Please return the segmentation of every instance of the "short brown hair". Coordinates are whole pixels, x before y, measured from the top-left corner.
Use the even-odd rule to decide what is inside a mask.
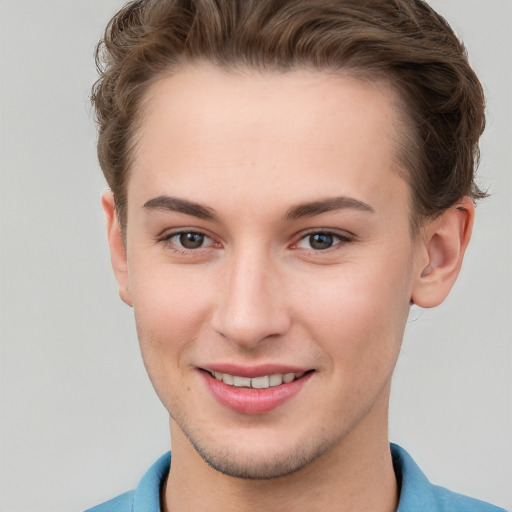
[[[96,61],[100,77],[93,86],[92,99],[99,127],[98,154],[101,167],[113,193],[121,227],[126,228],[126,188],[142,100],[150,85],[186,62],[207,61],[222,67],[285,70],[303,67],[333,71],[342,70],[369,78],[384,78],[393,85],[405,107],[407,133],[400,154],[413,195],[413,221],[416,226],[423,219],[437,216],[465,196],[475,200],[486,196],[474,182],[479,156],[478,141],[485,125],[483,89],[467,60],[466,50],[446,21],[422,0],[237,0],[135,0],[126,4],[110,21],[96,51]]]

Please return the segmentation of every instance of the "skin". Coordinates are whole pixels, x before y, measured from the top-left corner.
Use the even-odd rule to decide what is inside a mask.
[[[443,301],[456,278],[470,236],[474,212],[471,202],[465,199],[412,236],[410,226],[410,190],[400,173],[395,145],[402,123],[393,91],[383,84],[360,83],[351,77],[300,70],[284,73],[226,72],[210,65],[189,65],[154,84],[146,95],[138,148],[129,179],[126,246],[116,218],[112,194],[106,193],[103,198],[113,265],[123,300],[134,308],[142,355],[152,383],[170,415],[173,456],[171,471],[162,496],[162,510],[256,511],[266,507],[273,510],[396,511],[398,495],[388,443],[387,421],[390,380],[398,356],[411,301],[428,308]],[[219,362],[246,365],[277,363],[313,370],[309,380],[292,399],[269,413],[252,415],[236,412],[216,402],[206,385],[202,369]],[[162,195],[194,202],[215,216],[203,219],[201,211],[176,211],[176,203],[154,206]],[[289,215],[298,205],[327,201],[332,209],[307,215]],[[185,249],[180,243],[180,232],[204,234],[202,247]],[[311,234],[330,233],[331,247],[312,249]],[[334,208],[332,198],[351,198]]]

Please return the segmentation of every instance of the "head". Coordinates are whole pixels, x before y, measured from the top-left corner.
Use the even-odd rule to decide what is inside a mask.
[[[384,433],[390,380],[397,357],[411,301],[430,308],[443,300],[456,278],[471,231],[474,200],[483,195],[474,182],[479,137],[484,125],[482,92],[461,45],[445,21],[421,1],[205,1],[139,1],[130,3],[112,19],[98,53],[104,67],[92,94],[100,127],[98,147],[100,162],[112,192],[104,197],[112,259],[123,300],[134,308],[143,357],[154,387],[171,415],[171,427],[175,452],[188,444],[213,467],[228,475],[266,479],[297,471],[343,446],[366,446]],[[289,372],[299,378],[270,392],[226,387],[232,377],[261,379]]]
[[[310,69],[332,73],[343,72],[364,81],[388,83],[394,90],[404,119],[397,156],[412,192],[411,221],[417,227],[423,220],[436,217],[465,196],[475,200],[486,196],[475,183],[475,172],[478,161],[478,140],[484,128],[484,97],[481,85],[469,64],[464,47],[445,20],[421,0],[323,1],[295,1],[251,0],[240,2],[207,0],[190,2],[145,0],[129,2],[111,21],[97,50],[97,65],[101,75],[94,87],[92,96],[99,127],[98,152],[101,168],[114,195],[117,212],[122,228],[126,228],[126,189],[136,148],[142,108],[148,89],[161,78],[176,73],[185,63],[205,61],[225,69],[286,72],[292,69]]]

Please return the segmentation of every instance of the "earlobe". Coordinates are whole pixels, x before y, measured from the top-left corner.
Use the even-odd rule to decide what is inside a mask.
[[[470,240],[474,219],[474,205],[470,198],[464,198],[459,202],[455,204],[438,218],[430,222],[424,227],[419,256],[416,262],[418,268],[414,270],[416,275],[413,287],[411,301],[418,306],[426,308],[434,307],[442,303],[448,295],[455,282],[460,270],[465,252]]]
[[[123,234],[121,229],[115,209],[113,193],[109,190],[102,195],[102,205],[106,220],[107,234],[110,251],[112,267],[119,286],[119,293],[121,298],[127,305],[132,306],[129,290],[129,280],[127,258],[126,249],[123,238]]]

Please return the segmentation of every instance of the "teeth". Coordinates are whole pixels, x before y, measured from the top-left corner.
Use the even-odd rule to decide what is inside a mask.
[[[268,376],[264,376],[262,377],[252,378],[251,381],[251,387],[258,389],[264,389],[269,387],[270,385],[270,377]]]
[[[222,379],[225,384],[230,385],[234,385],[234,378],[232,375],[226,374],[222,374]]]
[[[223,382],[228,385],[236,387],[242,387],[260,389],[265,389],[269,387],[273,387],[278,386],[284,383],[289,383],[298,378],[303,376],[305,372],[297,373],[278,374],[263,376],[252,378],[231,375],[219,372],[211,372],[211,374],[215,379]]]
[[[269,385],[272,387],[280,385],[283,383],[283,375],[277,374],[275,375],[271,375],[269,379]]]
[[[292,382],[295,378],[295,374],[293,373],[288,373],[283,376],[283,381],[284,383],[288,383]]]
[[[233,385],[236,387],[251,387],[251,378],[235,376],[233,378]]]

